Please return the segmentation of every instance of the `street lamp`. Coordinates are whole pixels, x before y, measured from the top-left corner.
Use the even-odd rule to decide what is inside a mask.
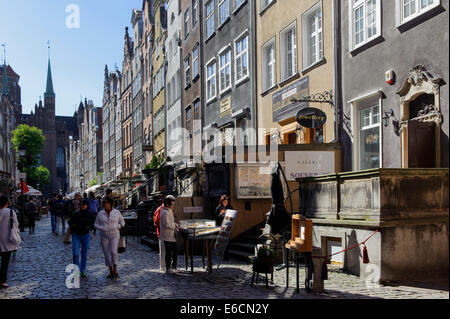
[[[83,186],[84,176],[82,173],[80,176],[80,187],[82,191],[84,187]]]

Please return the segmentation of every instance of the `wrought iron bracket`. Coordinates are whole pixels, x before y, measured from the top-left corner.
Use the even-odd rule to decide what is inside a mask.
[[[333,97],[331,89],[330,91],[326,91],[322,93],[316,93],[311,95],[298,98],[293,97],[291,100],[292,103],[306,102],[309,103],[325,103],[330,104],[334,109],[334,104]]]

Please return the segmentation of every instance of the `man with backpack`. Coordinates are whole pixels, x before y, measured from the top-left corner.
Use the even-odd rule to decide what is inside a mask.
[[[161,212],[164,207],[164,203],[162,203],[157,209],[154,213],[153,218],[154,224],[156,228],[157,235],[159,243],[160,261],[160,267],[161,271],[165,271],[166,269],[165,256],[165,247],[164,242],[160,237],[160,222]],[[169,194],[166,198],[171,200],[175,200],[175,197]]]
[[[65,234],[66,226],[65,222],[66,208],[66,203],[63,198],[63,194],[59,194],[57,200],[54,205],[54,213],[56,222],[55,231],[55,235],[58,236],[59,227],[61,227],[58,225],[62,224],[62,234]]]

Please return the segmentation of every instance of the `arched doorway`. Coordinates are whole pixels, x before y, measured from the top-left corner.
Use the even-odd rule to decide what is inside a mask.
[[[410,70],[410,75],[404,84],[401,90],[396,93],[400,95],[400,110],[401,118],[400,123],[401,145],[401,154],[402,168],[429,168],[440,167],[440,134],[442,119],[442,115],[440,111],[440,87],[441,79],[436,79],[428,72],[424,66],[419,65]]]

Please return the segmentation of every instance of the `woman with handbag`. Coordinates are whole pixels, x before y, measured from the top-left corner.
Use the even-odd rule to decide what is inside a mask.
[[[109,274],[106,278],[117,278],[119,277],[117,269],[118,259],[118,253],[120,234],[120,229],[125,226],[125,222],[120,212],[113,208],[114,200],[109,197],[104,197],[102,204],[103,209],[98,214],[94,226],[100,232],[101,246],[103,250],[105,258],[105,264],[109,269]]]
[[[0,254],[1,258],[0,273],[0,289],[6,288],[9,286],[6,284],[7,276],[7,272],[10,259],[12,252],[16,251],[19,247],[21,240],[20,234],[18,226],[19,225],[16,213],[12,209],[8,208],[8,198],[5,194],[1,194],[0,197]]]

